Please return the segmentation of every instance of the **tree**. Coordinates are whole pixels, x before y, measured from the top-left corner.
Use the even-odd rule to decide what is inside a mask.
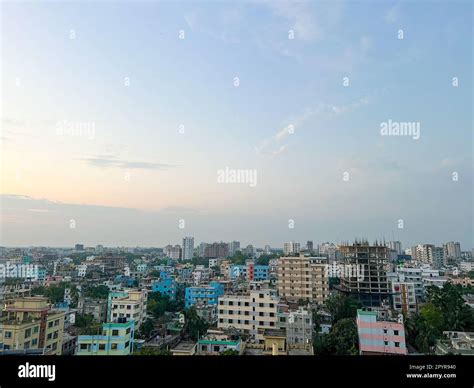
[[[362,307],[361,303],[351,297],[346,296],[341,294],[332,294],[326,302],[326,306],[331,314],[333,324],[344,318],[355,318],[357,314],[357,309]]]
[[[232,349],[228,349],[221,353],[222,356],[235,356],[239,355],[239,352],[236,350]]]
[[[343,318],[334,324],[329,334],[323,335],[316,334],[313,341],[314,354],[319,355],[354,355],[358,354],[358,338],[357,327],[354,318]]]
[[[85,292],[85,296],[88,297],[96,299],[108,299],[109,289],[107,286],[103,285],[99,285],[97,286],[92,286],[88,288]]]
[[[138,334],[138,337],[142,338],[147,339],[151,336],[152,331],[155,329],[155,325],[153,320],[149,318],[145,320],[140,327]]]
[[[209,326],[205,320],[198,316],[196,309],[192,307],[184,311],[185,317],[185,333],[193,340],[197,341],[201,335],[205,334]]]
[[[79,335],[96,335],[100,332],[101,324],[94,319],[93,315],[89,314],[77,314],[74,326],[79,329]]]

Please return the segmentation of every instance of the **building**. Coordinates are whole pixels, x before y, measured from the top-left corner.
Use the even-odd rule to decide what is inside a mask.
[[[172,300],[176,299],[177,288],[177,284],[175,280],[166,272],[162,271],[160,274],[160,279],[152,283],[151,290],[152,288],[152,292],[159,292],[163,295],[167,296]]]
[[[56,311],[51,309],[46,297],[24,297],[7,302],[3,311],[3,315],[0,319],[0,351],[38,349],[44,349],[46,353],[54,355],[62,355],[62,343],[64,328],[65,312]]]
[[[424,288],[422,278],[422,268],[403,267],[399,267],[396,272],[398,276],[398,280],[397,278],[396,281],[412,283],[414,284],[416,299],[417,297],[417,302],[423,300],[424,296]]]
[[[388,245],[389,249],[395,251],[397,255],[401,255],[402,253],[402,245],[400,241],[389,241]]]
[[[227,329],[234,328],[244,333],[249,335],[258,343],[263,343],[263,333],[264,329],[276,329],[278,318],[277,312],[278,299],[271,290],[252,290],[245,294],[230,294],[219,297],[218,314],[218,328],[223,329]]]
[[[255,265],[254,261],[249,261],[244,265],[231,265],[229,269],[229,275],[230,279],[242,278],[248,281],[264,281],[269,279],[269,267],[265,265]]]
[[[126,259],[122,256],[115,256],[112,254],[107,254],[100,257],[98,261],[102,267],[104,272],[107,274],[113,274],[122,273],[124,268],[126,264]]]
[[[283,252],[285,256],[297,254],[300,252],[300,243],[298,243],[291,241],[293,242],[290,242],[284,243]]]
[[[461,249],[460,244],[461,243],[452,241],[445,244],[443,244],[443,249],[446,260],[452,262],[450,263],[454,263],[460,260],[462,256],[461,253]]]
[[[212,325],[214,325],[217,321],[217,304],[206,304],[208,305],[201,304],[197,304],[193,306],[196,310],[197,315],[202,319]]]
[[[357,326],[359,341],[359,351],[361,355],[368,355],[372,354],[379,355],[387,354],[404,355],[408,353],[405,341],[405,331],[403,323],[403,316],[400,314],[397,319],[391,319],[387,317],[381,319],[381,311],[360,309],[357,312]]]
[[[417,313],[417,301],[415,288],[415,284],[411,282],[392,282],[392,289],[393,307],[395,311],[405,313]]]
[[[288,355],[288,347],[286,334],[284,330],[272,329],[265,329],[263,335],[263,355],[270,355],[274,356],[283,355]]]
[[[309,239],[306,244],[306,249],[311,255],[314,251],[314,246],[313,241],[309,241]]]
[[[277,275],[278,293],[280,297],[290,301],[295,301],[304,300],[319,304],[323,304],[329,296],[329,280],[327,270],[327,258],[306,257],[302,252],[298,257],[289,256],[285,257],[281,257],[278,261]]]
[[[209,329],[206,335],[199,339],[197,346],[197,355],[218,355],[228,350],[232,350],[236,352],[240,355],[242,354],[245,348],[245,343],[243,343],[240,337],[229,334],[224,331],[220,330],[215,330]]]
[[[66,332],[63,333],[62,346],[62,354],[60,354],[64,356],[69,355],[75,355],[76,350],[77,346],[77,336],[75,336],[71,335]]]
[[[75,251],[84,251],[84,245],[82,244],[76,244],[75,247]]]
[[[95,320],[102,323],[106,321],[107,317],[107,302],[106,300],[87,298],[79,298],[77,308],[80,313],[84,315],[92,315]]]
[[[197,343],[193,342],[188,342],[182,341],[177,345],[173,348],[171,350],[172,355],[175,356],[192,356],[196,354],[197,347]]]
[[[107,321],[110,322],[115,321],[120,318],[123,318],[127,320],[133,320],[135,329],[138,330],[145,319],[147,306],[147,291],[145,290],[127,289],[129,290],[115,291],[109,293],[108,300]]]
[[[168,245],[164,247],[163,251],[165,256],[173,260],[177,260],[181,259],[182,255],[182,249],[179,245],[171,246],[173,245]]]
[[[224,258],[229,256],[229,249],[228,244],[221,242],[219,243],[215,242],[207,245],[204,250],[204,257],[207,258]]]
[[[445,337],[444,339],[438,340],[435,346],[435,354],[440,355],[469,355],[474,356],[474,332],[466,332],[444,331],[443,333]]]
[[[76,354],[80,356],[83,355],[91,356],[96,355],[105,355],[109,356],[118,355],[129,355],[133,353],[135,324],[133,320],[127,321],[123,318],[114,322],[104,323],[102,326],[102,333],[97,335],[82,335],[78,336]]]
[[[301,307],[296,310],[290,309],[288,305],[278,305],[278,324],[277,328],[286,332],[286,338],[289,349],[296,348],[310,350],[312,350],[313,346],[312,337],[313,330],[312,313]]]
[[[224,294],[224,290],[223,285],[218,282],[212,282],[208,285],[199,286],[191,287],[187,287],[185,291],[185,307],[190,308],[196,305],[218,305],[218,298]]]
[[[387,276],[387,270],[389,269],[388,252],[388,248],[384,245],[375,244],[371,246],[367,241],[357,241],[351,245],[344,245],[339,247],[342,256],[344,261],[344,268],[343,275],[340,279],[340,285],[334,287],[339,291],[351,296],[358,300],[365,306],[380,306],[383,301],[389,300],[391,293],[391,286]]]
[[[412,259],[419,264],[427,264],[437,268],[441,268],[447,264],[446,261],[445,253],[443,248],[436,247],[432,244],[423,244],[411,248]]]
[[[193,259],[194,253],[194,238],[192,237],[186,237],[184,238],[183,239],[182,258],[182,259],[186,261],[190,261]]]
[[[231,241],[229,244],[229,256],[231,257],[235,255],[235,254],[241,250],[240,246],[240,242],[238,241]]]

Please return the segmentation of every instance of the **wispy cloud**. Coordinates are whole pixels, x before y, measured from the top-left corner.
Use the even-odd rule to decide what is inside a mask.
[[[314,107],[307,108],[304,112],[297,117],[289,124],[279,130],[271,137],[263,140],[261,144],[255,147],[255,151],[261,155],[274,156],[283,152],[287,149],[288,145],[282,143],[288,136],[296,132],[310,121],[315,119],[322,120],[327,120],[335,117],[353,112],[366,105],[369,104],[369,97],[364,97],[345,105],[338,105],[321,103]]]
[[[178,166],[176,164],[151,162],[135,161],[130,161],[119,159],[114,157],[98,156],[83,158],[77,159],[87,163],[95,167],[104,168],[113,167],[127,169],[135,169],[158,170],[167,170]]]

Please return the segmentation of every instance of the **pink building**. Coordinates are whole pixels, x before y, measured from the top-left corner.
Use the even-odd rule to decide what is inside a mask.
[[[372,310],[366,310],[362,309],[357,311],[357,324],[359,340],[359,350],[361,355],[376,354],[394,354],[403,355],[407,354],[407,349],[405,339],[405,331],[403,323],[403,319],[401,315],[398,319],[393,319],[385,318],[381,319],[380,312]]]

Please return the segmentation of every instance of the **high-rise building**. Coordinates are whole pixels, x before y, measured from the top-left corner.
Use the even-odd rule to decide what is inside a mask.
[[[302,252],[299,257],[287,256],[289,257],[281,257],[278,261],[278,292],[280,297],[290,301],[295,301],[304,300],[319,304],[323,304],[325,300],[329,297],[329,281],[327,267],[328,262],[326,258],[306,257]]]
[[[52,310],[45,297],[25,297],[8,301],[3,310],[3,315],[0,319],[0,352],[10,350],[44,349],[45,353],[56,355],[61,355],[62,351],[62,343],[65,319],[65,311],[60,312]]]
[[[268,255],[272,254],[272,251],[270,245],[265,245],[264,252],[267,256]]]
[[[184,240],[183,241],[182,256],[183,260],[192,260],[194,253],[194,238],[192,237],[186,237],[182,239]]]
[[[311,255],[314,251],[314,246],[313,241],[307,241],[306,248],[309,252]]]
[[[446,261],[445,252],[442,248],[436,247],[432,244],[421,244],[411,248],[412,259],[417,262],[421,264],[428,264],[437,268],[441,268],[442,266],[446,265]]]
[[[283,251],[284,255],[289,255],[298,254],[300,251],[300,243],[297,243],[292,241],[290,242],[284,243]]]
[[[82,244],[76,244],[75,246],[75,250],[78,251],[83,251],[84,249],[84,245]]]
[[[402,246],[400,241],[390,241],[388,244],[388,246],[391,250],[396,251],[397,256],[402,254]]]
[[[240,252],[240,242],[238,241],[231,241],[229,244],[229,256],[234,256],[239,250]]]
[[[455,261],[457,261],[461,259],[461,249],[460,244],[461,243],[452,241],[445,244],[443,244],[444,253],[446,260]]]
[[[221,242],[219,243],[215,242],[211,244],[210,244],[205,248],[204,253],[204,257],[207,258],[224,258],[228,256],[229,255],[229,251],[228,244]]]
[[[339,247],[344,263],[343,275],[341,276],[340,285],[336,286],[339,291],[349,295],[360,301],[365,306],[379,306],[384,301],[388,301],[391,293],[391,286],[387,276],[387,271],[389,270],[388,249],[385,245],[379,244],[369,245],[368,241],[357,241],[351,245],[343,245]]]

